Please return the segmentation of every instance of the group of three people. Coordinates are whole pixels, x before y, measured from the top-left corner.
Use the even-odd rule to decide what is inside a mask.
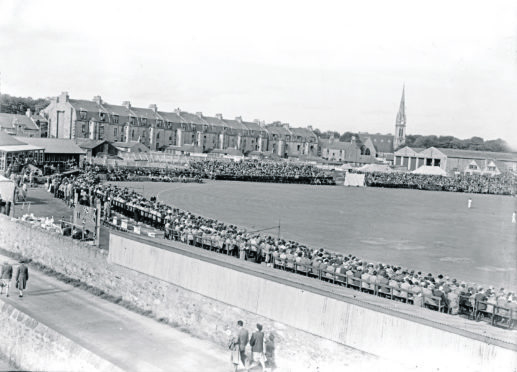
[[[237,323],[237,331],[230,336],[229,348],[231,351],[231,359],[235,372],[241,364],[245,369],[247,371],[259,365],[261,366],[263,371],[271,371],[274,367],[274,352],[275,348],[274,339],[274,335],[272,334],[266,339],[262,330],[263,328],[261,324],[256,324],[256,331],[249,337],[248,330],[244,328],[243,320],[239,320]],[[251,347],[251,356],[249,359],[246,353],[246,349],[248,342]]]
[[[3,294],[4,287],[6,291],[6,296],[9,297],[9,290],[10,286],[13,276],[13,266],[7,261],[3,263],[1,269],[0,278],[0,295]],[[23,292],[26,288],[27,283],[29,276],[28,267],[21,260],[15,275],[16,287],[19,291],[19,297],[23,297]]]

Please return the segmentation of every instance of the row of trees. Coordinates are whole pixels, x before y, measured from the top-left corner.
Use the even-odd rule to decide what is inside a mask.
[[[506,142],[501,139],[491,140],[486,141],[480,137],[473,137],[469,139],[461,139],[451,136],[439,136],[431,135],[427,136],[419,135],[407,135],[405,146],[421,148],[435,147],[472,150],[485,151],[504,152],[511,151]],[[30,97],[17,97],[6,94],[0,95],[0,112],[19,114],[25,114],[28,108],[33,112],[38,112],[49,104],[50,98],[42,98],[34,99]],[[316,128],[314,132],[319,138],[326,139],[333,137],[344,142],[350,142],[354,135],[360,145],[359,134],[347,131],[342,134],[336,131],[322,131]]]
[[[511,151],[507,143],[503,139],[489,140],[485,140],[480,137],[474,137],[467,139],[461,139],[451,136],[439,136],[431,135],[427,136],[417,135],[407,135],[405,146],[420,148],[436,147],[443,148],[484,151],[503,152],[507,152]]]
[[[50,102],[50,99],[46,98],[42,98],[34,99],[31,97],[19,97],[11,96],[7,94],[2,94],[0,97],[0,112],[6,113],[17,114],[25,114],[27,111],[27,109],[31,109],[31,112],[36,113],[47,106]]]

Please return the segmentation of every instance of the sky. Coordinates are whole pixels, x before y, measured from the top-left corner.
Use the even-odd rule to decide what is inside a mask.
[[[0,56],[1,92],[17,96],[50,97],[67,90],[72,98],[90,99],[97,94],[110,104],[130,100],[133,106],[145,107],[154,103],[163,111],[179,108],[212,116],[219,112],[229,119],[240,115],[246,120],[280,121],[295,126],[311,126],[325,130],[393,133],[403,85],[406,90],[407,134],[451,135],[462,138],[478,136],[488,139],[503,138],[517,149],[517,2],[513,0],[488,1],[436,0],[431,2],[391,0],[335,1],[195,1],[131,1],[89,0],[85,2],[63,1],[0,0]]]

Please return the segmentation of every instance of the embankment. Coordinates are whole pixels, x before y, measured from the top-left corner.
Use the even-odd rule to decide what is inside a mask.
[[[0,301],[0,322],[1,326],[0,339],[0,352],[15,365],[24,370],[69,371],[90,371],[123,372],[118,367],[103,359],[41,323],[29,315],[23,313],[7,303]]]
[[[107,252],[56,234],[18,222],[12,221],[4,216],[0,216],[0,248],[9,253],[29,258],[41,269],[49,269],[61,279],[75,284],[84,283],[88,289],[130,309],[149,316],[199,338],[213,341],[223,346],[227,345],[229,330],[235,329],[236,320],[243,319],[251,332],[257,322],[263,324],[267,334],[273,330],[277,347],[277,362],[281,370],[291,370],[295,371],[314,370],[318,367],[320,371],[338,370],[352,366],[356,369],[376,370],[379,359],[371,355],[308,333],[248,311],[221,302],[157,278],[108,262]]]

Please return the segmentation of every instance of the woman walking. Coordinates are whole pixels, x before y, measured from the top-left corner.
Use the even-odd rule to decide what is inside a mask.
[[[23,290],[27,289],[26,288],[26,285],[29,278],[28,268],[27,267],[23,262],[24,261],[20,261],[20,265],[17,272],[16,279],[16,287],[18,288],[19,292],[19,298],[23,297]]]

